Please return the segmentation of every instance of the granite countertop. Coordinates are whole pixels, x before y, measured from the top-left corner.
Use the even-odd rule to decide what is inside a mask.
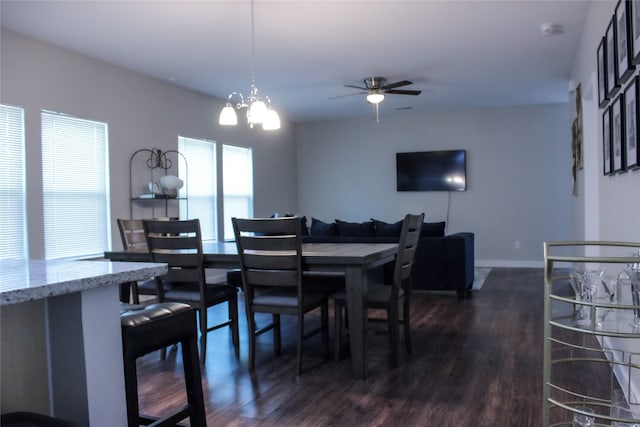
[[[167,273],[167,264],[136,262],[87,261],[65,260],[40,260],[26,259],[22,260],[2,259],[0,263],[0,306],[14,304],[82,291],[105,286],[110,286],[132,281],[140,280]]]

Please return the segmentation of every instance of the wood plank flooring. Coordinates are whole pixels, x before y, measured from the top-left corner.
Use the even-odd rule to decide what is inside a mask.
[[[247,368],[247,348],[244,311],[241,306],[241,354],[239,359],[235,356],[228,330],[210,332],[206,363],[202,369],[208,426],[488,426],[542,426],[543,302],[543,269],[517,269],[497,268],[492,270],[483,288],[464,301],[458,301],[454,293],[414,293],[412,301],[413,355],[408,355],[401,347],[399,368],[389,367],[387,337],[372,335],[368,339],[369,373],[366,381],[351,379],[348,355],[338,363],[323,360],[319,337],[307,341],[303,358],[304,374],[295,376],[295,338],[293,321],[285,321],[287,329],[283,330],[283,354],[279,358],[273,355],[270,333],[259,337],[255,374],[251,375]],[[155,352],[138,360],[141,407],[144,413],[158,415],[182,405],[184,401],[181,359],[174,348],[163,361]]]

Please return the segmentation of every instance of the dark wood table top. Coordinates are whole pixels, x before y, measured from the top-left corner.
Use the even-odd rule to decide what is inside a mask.
[[[362,265],[370,268],[383,262],[388,262],[390,257],[394,256],[397,251],[398,245],[394,243],[303,243],[302,246],[304,263],[309,267],[327,265]],[[235,242],[203,241],[204,262],[206,266],[227,267],[235,267],[240,263]],[[112,251],[105,252],[105,258],[115,261],[150,261],[150,254],[144,250],[136,249]]]

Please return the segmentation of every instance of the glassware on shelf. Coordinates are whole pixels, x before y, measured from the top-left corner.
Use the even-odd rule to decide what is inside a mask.
[[[603,294],[610,300],[611,290],[605,282],[603,278],[605,273],[605,269],[589,269],[585,264],[578,264],[574,270],[570,273],[570,282],[575,294],[576,301],[582,301],[591,303],[598,299],[599,295]],[[574,312],[575,319],[580,327],[588,327],[591,323],[591,306],[577,303]],[[596,326],[601,327],[604,318],[608,312],[604,309],[596,309]]]
[[[637,373],[640,353],[636,345],[640,340],[640,263],[637,255],[640,243],[622,242],[545,242],[545,340],[543,374],[544,394],[543,425],[569,427],[640,427],[640,404],[631,383]],[[630,400],[615,403],[622,399],[612,396],[604,397],[601,389],[595,387],[592,391],[590,382],[580,377],[595,363],[601,361],[611,372],[611,390],[620,388],[631,394]],[[566,295],[567,272],[574,294]],[[629,256],[629,250],[635,253]]]
[[[595,427],[595,419],[594,412],[591,408],[585,407],[576,408],[583,413],[574,413],[572,427]]]
[[[636,422],[626,422],[634,419],[634,415],[630,405],[629,404],[624,393],[621,389],[615,389],[612,394],[610,412],[611,418],[623,419],[627,421],[612,421],[611,427],[640,427],[640,421]]]

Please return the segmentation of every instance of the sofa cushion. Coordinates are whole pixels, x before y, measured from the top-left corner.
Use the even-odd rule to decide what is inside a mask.
[[[335,221],[338,231],[338,235],[343,236],[374,236],[374,225],[373,221],[370,221],[359,223],[342,221],[337,219]]]
[[[311,229],[310,231],[311,235],[316,236],[338,236],[338,231],[335,223],[326,223],[317,219],[312,217]]]
[[[374,235],[378,237],[399,237],[401,233],[403,223],[403,219],[395,223],[388,223],[374,219],[371,220],[374,222]]]
[[[308,236],[309,234],[309,228],[308,228],[306,216],[302,216],[301,218],[300,216],[301,224],[301,235],[304,236]],[[276,212],[276,213],[271,214],[269,218],[289,218],[297,216],[294,214],[287,213],[283,215],[280,214]],[[264,233],[257,233],[260,235],[267,235]]]
[[[421,233],[421,237],[444,237],[445,232],[445,228],[446,222],[442,222],[428,223],[423,223]]]

